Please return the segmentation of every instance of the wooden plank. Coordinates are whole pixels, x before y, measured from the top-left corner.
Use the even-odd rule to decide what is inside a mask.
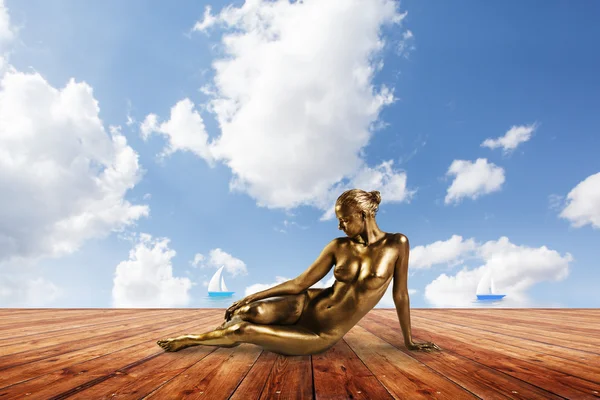
[[[265,399],[306,400],[313,399],[313,381],[311,363],[311,356],[286,356],[278,355],[264,387],[260,399]]]
[[[42,325],[49,326],[53,324],[60,324],[68,320],[72,322],[79,321],[83,321],[89,318],[91,314],[90,310],[79,310],[75,312],[64,312],[60,309],[58,309],[51,313],[45,313],[41,315],[16,313],[9,317],[3,317],[0,321],[0,332],[18,326],[23,328],[31,326],[37,326]],[[106,311],[98,311],[99,315],[113,317],[120,314],[131,315],[137,314],[133,310],[126,313],[111,312],[110,309]]]
[[[510,326],[510,335],[520,337],[524,339],[535,337],[537,341],[542,341],[561,345],[568,348],[571,343],[578,343],[577,348],[594,353],[598,353],[598,340],[575,335],[569,331],[563,332],[559,332],[555,330],[549,331],[537,329],[534,327],[524,327],[515,325],[507,325],[500,322],[493,322],[481,323],[475,320],[465,317],[447,316],[437,315],[434,317],[423,317],[415,315],[415,318],[423,318],[427,320],[432,324],[439,322],[447,322],[452,324],[471,327],[498,333],[507,333],[506,327]]]
[[[149,330],[166,325],[185,322],[192,318],[196,318],[193,313],[181,316],[176,319],[170,315],[163,317],[155,317],[143,324],[134,324],[125,331],[119,326],[110,326],[95,330],[88,331],[76,336],[69,342],[46,346],[0,356],[0,371],[7,368],[21,364],[34,361],[59,354],[108,341],[117,340],[137,333],[144,330]],[[3,348],[0,348],[3,352],[7,350]]]
[[[166,353],[158,347],[154,338],[137,340],[141,343],[123,349],[117,350],[105,347],[107,354],[87,361],[70,365],[66,368],[58,369],[33,379],[1,389],[0,390],[0,399],[12,399],[21,398],[24,394],[29,393],[26,398],[43,400],[56,397],[64,398],[104,381],[117,374],[121,374],[128,369],[147,362]],[[172,327],[164,330],[163,334],[169,335],[178,333]],[[188,324],[190,329],[206,328],[206,323],[198,325]]]
[[[535,309],[521,309],[517,312],[512,311],[491,309],[469,310],[456,309],[443,311],[438,309],[432,309],[431,311],[423,314],[422,317],[433,318],[440,316],[458,316],[467,317],[482,323],[482,318],[496,317],[500,316],[531,323],[538,321],[549,323],[557,323],[561,326],[571,326],[597,330],[599,328],[598,317],[593,315],[577,316],[566,312],[560,313],[551,313]]]
[[[139,314],[134,313],[120,316],[116,315],[105,315],[96,321],[94,314],[89,314],[85,317],[79,317],[74,319],[66,318],[54,322],[50,324],[40,321],[34,324],[30,324],[26,326],[22,324],[14,324],[13,328],[8,328],[0,331],[0,340],[4,342],[13,340],[17,337],[22,337],[32,335],[44,334],[50,332],[59,332],[67,328],[73,328],[89,326],[93,326],[96,324],[126,321],[130,319],[133,320],[170,315],[177,315],[176,311],[164,313],[157,312],[150,314],[145,313]]]
[[[142,363],[122,368],[109,376],[104,380],[68,396],[68,400],[111,399],[142,399],[183,372],[215,350],[216,347],[200,346],[173,353],[165,352]]]
[[[33,318],[47,318],[52,316],[61,315],[65,316],[68,315],[74,315],[80,313],[86,313],[92,310],[94,310],[101,314],[106,313],[135,312],[136,309],[112,308],[96,308],[92,309],[88,308],[47,308],[43,309],[25,308],[0,308],[0,316],[3,320],[23,318],[27,316]],[[149,310],[147,309],[138,309],[141,310]]]
[[[60,349],[51,357],[41,357],[33,362],[18,363],[8,368],[3,369],[0,373],[0,388],[26,381],[53,371],[95,358],[139,343],[144,340],[156,340],[162,338],[164,334],[173,330],[179,330],[184,331],[198,324],[207,322],[207,319],[200,319],[189,322],[189,318],[182,318],[178,324],[172,323],[136,332],[120,332],[110,335],[110,339],[96,342],[91,345],[82,345],[77,341]],[[215,317],[204,317],[211,321],[215,321]]]
[[[412,330],[413,334],[418,337],[428,337],[442,348],[506,374],[530,383],[556,394],[567,398],[588,399],[594,398],[594,392],[600,392],[600,385],[586,380],[576,376],[577,371],[572,371],[572,373],[556,371],[548,365],[533,361],[529,362],[525,360],[516,352],[511,352],[511,355],[506,354],[507,350],[500,344],[489,346],[480,345],[482,340],[476,336],[470,336],[467,340],[446,334],[443,327],[432,324],[428,325],[424,328],[420,325],[414,324]],[[393,329],[397,329],[398,322],[391,319],[381,318],[381,322]]]
[[[479,309],[451,309],[443,311],[436,309],[432,309],[430,314],[441,313],[463,315],[472,315],[476,316],[483,315],[488,315],[500,314],[506,317],[515,318],[531,319],[532,318],[541,318],[552,321],[557,320],[569,322],[584,322],[582,323],[593,322],[599,316],[588,312],[574,312],[570,310],[554,311],[535,309],[530,308],[512,309],[481,308]]]
[[[312,356],[315,396],[317,400],[324,399],[338,399],[342,400],[349,399],[389,399],[393,398],[379,381],[350,348],[344,340],[340,340],[337,344],[324,353]]]
[[[454,316],[463,318],[474,319],[480,324],[498,323],[537,329],[582,335],[588,337],[600,338],[600,323],[598,320],[592,321],[577,321],[569,324],[557,317],[550,319],[544,318],[543,312],[519,313],[518,314],[501,311],[495,314],[490,312],[478,312],[474,311],[469,313],[445,313],[446,317]],[[433,313],[427,318],[436,318],[438,313]]]
[[[240,400],[259,399],[262,393],[277,358],[277,354],[267,351],[262,351],[259,357],[243,380],[232,395],[230,400]]]
[[[446,399],[450,400],[473,399],[477,397],[466,389],[447,379],[444,375],[432,370],[423,364],[367,331],[363,327],[356,325],[343,337],[350,347],[386,388],[389,393],[396,399]],[[433,352],[431,356],[437,356]]]
[[[531,399],[548,400],[563,399],[561,397],[523,381],[504,374],[500,374],[495,370],[463,357],[445,348],[441,352],[433,353],[410,351],[405,348],[402,334],[399,328],[391,329],[390,325],[381,323],[376,316],[367,316],[360,322],[360,326],[389,343],[404,353],[409,355],[435,371],[480,397],[484,399]],[[429,338],[414,336],[414,340],[420,342],[429,341]]]
[[[0,356],[22,352],[34,348],[42,348],[72,341],[73,337],[84,338],[88,336],[92,333],[101,333],[108,329],[109,331],[120,330],[136,330],[145,325],[153,323],[160,317],[162,318],[169,316],[173,318],[182,315],[175,312],[176,313],[170,313],[134,316],[102,323],[91,323],[96,319],[87,319],[87,325],[68,328],[68,325],[59,330],[45,332],[41,326],[40,329],[44,332],[33,335],[21,336],[17,335],[9,339],[0,340]]]
[[[261,352],[260,347],[249,344],[243,344],[233,348],[219,348],[148,395],[146,398],[167,399],[188,399],[200,397],[213,400],[228,399],[255,362]]]
[[[536,308],[473,308],[457,308],[443,309],[434,308],[426,310],[428,315],[438,313],[446,314],[451,313],[467,315],[471,314],[480,315],[492,315],[495,313],[513,317],[524,318],[538,317],[550,319],[558,319],[570,322],[590,322],[597,321],[597,317],[600,317],[600,309],[596,309],[578,310],[569,308],[563,309],[556,309],[548,310]]]
[[[436,321],[437,326],[441,328],[446,332],[448,336],[468,338],[474,336],[485,340],[482,343],[493,345],[500,343],[523,350],[516,350],[525,355],[529,354],[532,359],[564,361],[565,367],[576,365],[588,365],[593,375],[600,376],[600,354],[596,354],[575,349],[578,346],[576,340],[568,344],[573,347],[569,348],[548,343],[550,341],[538,341],[536,335],[530,338],[513,336],[509,334],[498,333],[470,327],[462,325],[455,325],[439,321]],[[415,316],[414,321],[419,326],[428,324],[431,320],[425,320]],[[390,317],[383,317],[392,320]]]

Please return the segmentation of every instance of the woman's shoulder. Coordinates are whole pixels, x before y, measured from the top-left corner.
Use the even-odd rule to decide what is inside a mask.
[[[408,239],[405,234],[399,233],[389,233],[390,237],[394,243],[405,244],[409,243],[408,242]]]
[[[329,244],[330,245],[334,247],[337,247],[348,244],[353,241],[352,240],[352,239],[346,236],[347,237],[338,237],[332,240]]]

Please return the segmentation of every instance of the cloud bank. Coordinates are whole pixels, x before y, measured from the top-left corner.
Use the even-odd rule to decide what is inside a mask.
[[[425,299],[434,307],[486,307],[490,304],[476,303],[476,288],[486,272],[492,272],[497,294],[506,294],[506,298],[497,304],[501,307],[522,307],[531,305],[527,296],[527,290],[535,284],[544,281],[561,281],[569,275],[569,263],[574,260],[570,253],[563,255],[544,246],[535,248],[511,243],[506,236],[494,241],[489,241],[483,244],[476,244],[472,238],[464,242],[461,237],[454,235],[451,239],[422,247],[420,259],[427,260],[426,265],[433,264],[433,260],[444,259],[444,263],[454,264],[462,258],[468,256],[483,262],[480,266],[471,269],[464,267],[453,276],[444,273],[427,285],[424,292]],[[446,256],[439,257],[435,254],[439,248],[444,248]]]
[[[134,248],[130,251],[128,260],[120,262],[116,268],[113,282],[112,297],[114,307],[175,307],[188,305],[190,301],[189,292],[193,284],[190,279],[173,276],[173,270],[171,260],[177,253],[169,247],[169,239],[165,238],[153,239],[149,234],[140,234],[139,239]]]
[[[208,7],[203,20],[196,24],[195,29],[213,34],[218,25],[223,56],[213,62],[214,78],[211,85],[204,87],[204,92],[212,95],[207,107],[217,119],[221,135],[210,139],[205,130],[200,114],[194,110],[190,100],[184,99],[175,105],[167,122],[159,123],[157,115],[149,114],[142,125],[142,133],[145,137],[153,132],[166,136],[168,144],[162,154],[169,154],[179,149],[191,151],[208,161],[217,160],[227,165],[233,174],[229,189],[246,193],[256,200],[258,206],[289,209],[302,205],[310,205],[324,211],[323,219],[333,218],[330,208],[335,199],[345,188],[354,187],[380,191],[384,201],[397,202],[409,200],[412,193],[407,187],[406,173],[394,168],[392,160],[381,160],[377,165],[369,166],[364,160],[362,150],[369,142],[382,109],[394,101],[393,91],[385,86],[375,87],[371,81],[381,65],[380,55],[385,44],[380,34],[381,26],[400,23],[405,15],[398,12],[393,1],[386,0],[362,1],[334,0],[326,2],[311,0],[302,2],[246,1],[241,7],[229,6],[214,16]]]

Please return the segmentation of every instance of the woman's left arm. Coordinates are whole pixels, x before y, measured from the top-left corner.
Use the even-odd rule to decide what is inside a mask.
[[[428,351],[434,349],[441,350],[438,346],[431,342],[425,343],[417,343],[413,342],[412,337],[410,315],[410,303],[407,284],[408,274],[409,247],[409,242],[406,236],[399,234],[398,240],[400,248],[399,256],[395,266],[393,288],[393,298],[403,334],[405,345],[409,350],[424,350]]]

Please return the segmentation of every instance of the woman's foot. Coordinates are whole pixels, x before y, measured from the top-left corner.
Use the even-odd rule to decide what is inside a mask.
[[[170,339],[158,340],[157,344],[166,351],[171,352],[175,352],[191,346],[190,345],[186,338],[168,338]]]

